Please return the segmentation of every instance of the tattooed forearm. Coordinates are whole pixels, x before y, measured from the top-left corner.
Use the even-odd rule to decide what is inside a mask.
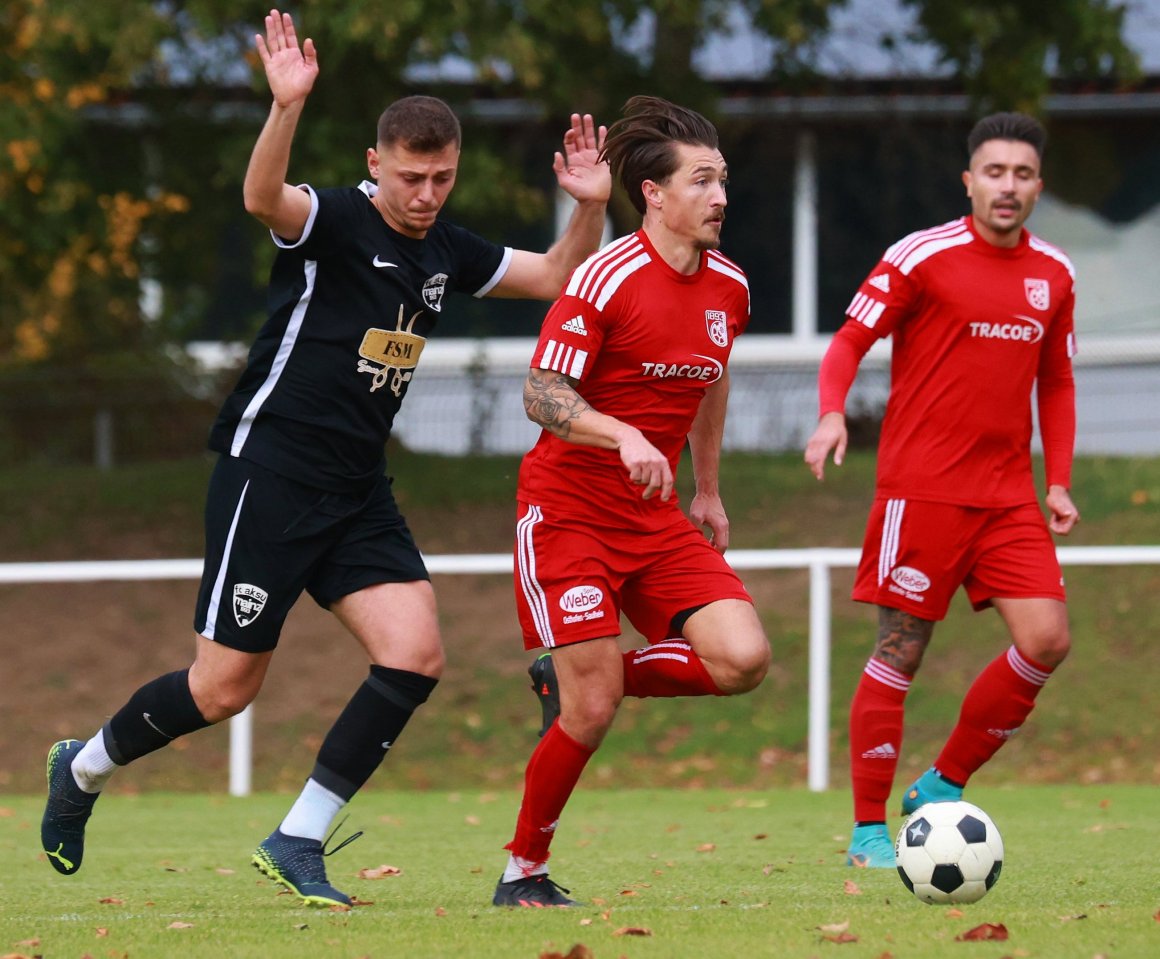
[[[912,675],[917,672],[933,631],[934,623],[928,620],[924,620],[902,611],[886,607],[879,607],[879,627],[875,651],[876,657],[901,672]]]
[[[524,405],[528,418],[557,436],[567,439],[571,433],[573,420],[591,407],[576,391],[572,381],[558,372],[533,369],[529,373],[523,390]]]

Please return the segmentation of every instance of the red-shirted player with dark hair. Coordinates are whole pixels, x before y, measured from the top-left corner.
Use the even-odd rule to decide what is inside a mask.
[[[966,693],[957,725],[934,764],[903,794],[904,815],[928,801],[960,798],[967,780],[1025,723],[1039,691],[1068,653],[1070,642],[1062,576],[1049,531],[1066,536],[1080,518],[1069,494],[1075,427],[1073,356],[1074,271],[1066,255],[1022,228],[1042,189],[1039,168],[1046,134],[1036,119],[1002,112],[979,120],[968,137],[969,169],[962,174],[972,213],[944,225],[912,234],[892,246],[859,289],[823,361],[820,373],[820,422],[806,448],[805,461],[820,480],[829,453],[841,464],[847,439],[843,409],[860,360],[877,339],[892,335],[891,389],[880,440],[876,491],[853,596],[879,606],[878,641],[853,697],[849,723],[855,824],[847,855],[849,865],[892,868],[896,862],[885,816],[903,735],[903,702],[938,620],[944,618],[951,595],[962,584],[975,610],[995,606],[1008,628],[1013,644],[985,668]],[[1045,456],[1048,522],[1040,511],[1031,461],[1033,387]]]
[[[545,429],[524,460],[519,475],[515,586],[526,649],[551,649],[561,709],[531,756],[508,865],[492,899],[497,906],[575,906],[548,876],[549,847],[558,819],[586,763],[602,741],[624,696],[732,695],[750,691],[764,678],[771,654],[760,622],[742,582],[723,558],[730,530],[718,490],[718,463],[728,392],[727,362],[733,341],[749,321],[748,281],[740,268],[717,252],[726,203],[726,167],[713,126],[697,113],[656,98],[633,97],[607,135],[603,154],[644,220],[641,229],[610,244],[578,267],[545,320],[523,393],[528,416]],[[697,489],[686,518],[673,494],[674,476],[687,437]],[[617,640],[622,611],[651,645],[622,654]]]

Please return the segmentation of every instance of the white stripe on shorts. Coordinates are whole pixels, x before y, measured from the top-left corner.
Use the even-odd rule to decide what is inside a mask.
[[[518,521],[516,535],[516,556],[520,585],[532,616],[536,631],[543,645],[550,648],[555,645],[546,594],[536,578],[536,561],[533,535],[534,527],[543,520],[542,511],[538,506],[529,505],[527,513]]]
[[[209,640],[214,640],[216,621],[219,612],[221,595],[224,589],[226,573],[236,529],[250,480],[247,480],[240,494],[225,545],[221,562],[211,595],[207,613],[205,626],[202,635]]]
[[[880,546],[878,573],[878,584],[881,585],[889,575],[897,561],[900,529],[906,504],[906,500],[892,499],[887,501]]]

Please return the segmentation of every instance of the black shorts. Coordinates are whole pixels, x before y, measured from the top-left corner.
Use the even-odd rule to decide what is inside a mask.
[[[240,651],[261,652],[275,648],[288,612],[305,589],[324,609],[344,596],[378,583],[426,580],[430,578],[417,546],[395,502],[388,477],[381,477],[370,491],[357,494],[335,493],[301,485],[244,459],[222,455],[210,479],[205,515],[206,557],[194,621],[195,631],[209,639]]]

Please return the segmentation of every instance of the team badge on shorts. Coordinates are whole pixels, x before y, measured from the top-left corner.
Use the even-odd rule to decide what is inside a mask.
[[[713,310],[706,310],[705,315],[707,330],[709,336],[713,343],[722,348],[728,346],[727,314],[723,311]]]
[[[441,303],[449,276],[445,273],[438,273],[428,278],[424,283],[422,290],[422,295],[424,302],[428,308],[436,312],[441,312]]]
[[[1048,280],[1033,278],[1024,278],[1025,293],[1028,301],[1033,308],[1043,311],[1048,310],[1050,305],[1050,286]]]
[[[233,589],[233,615],[239,627],[245,627],[254,621],[263,609],[268,597],[268,593],[260,588],[251,584],[237,583]]]

